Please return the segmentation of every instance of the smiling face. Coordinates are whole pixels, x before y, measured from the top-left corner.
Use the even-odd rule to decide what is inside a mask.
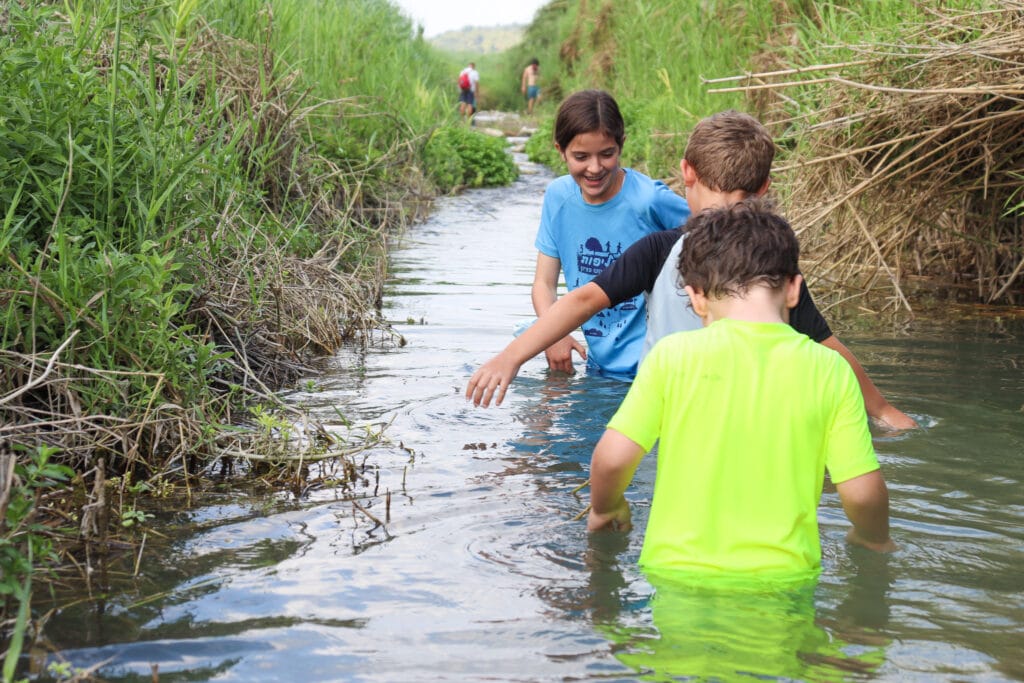
[[[581,189],[584,201],[590,204],[600,204],[606,202],[615,196],[621,187],[624,173],[619,165],[621,148],[612,137],[605,133],[595,131],[576,135],[564,150],[555,144],[568,168],[569,173]]]

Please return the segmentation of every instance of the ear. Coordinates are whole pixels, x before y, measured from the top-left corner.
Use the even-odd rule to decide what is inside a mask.
[[[767,193],[770,187],[772,178],[770,177],[766,178],[763,184],[754,194],[756,197],[760,197]]]
[[[684,158],[680,161],[680,166],[685,188],[691,188],[697,183],[698,179],[696,171],[692,165]]]
[[[560,156],[563,160],[563,161],[567,161],[565,152],[559,144],[555,141],[554,147]]]
[[[706,318],[708,309],[708,300],[703,291],[697,290],[689,285],[685,285],[684,289],[689,297],[691,306],[696,314],[703,320]]]
[[[790,309],[796,306],[799,300],[801,287],[803,280],[802,275],[798,274],[784,284],[785,302],[786,309]]]

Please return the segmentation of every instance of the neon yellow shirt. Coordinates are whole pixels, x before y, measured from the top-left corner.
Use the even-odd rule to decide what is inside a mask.
[[[670,335],[659,341],[642,363],[631,389],[608,425],[649,451],[659,440],[656,482],[639,564],[652,568],[699,570],[786,572],[819,569],[821,554],[816,513],[826,466],[835,484],[878,469],[859,386],[850,365],[837,353],[780,323],[756,323],[722,319],[701,330]]]
[[[815,598],[817,578],[806,574],[802,582],[766,580],[762,573],[737,575],[705,572],[680,578],[678,571],[644,571],[655,592],[648,603],[653,624],[620,619],[609,624],[598,621],[595,626],[613,645],[611,650],[616,658],[639,674],[630,680],[657,681],[754,681],[767,679],[788,681],[845,680],[838,672],[844,669],[868,675],[876,673],[886,660],[886,650],[891,641],[875,633],[870,645],[852,635],[855,645],[840,632],[823,628],[817,621]]]

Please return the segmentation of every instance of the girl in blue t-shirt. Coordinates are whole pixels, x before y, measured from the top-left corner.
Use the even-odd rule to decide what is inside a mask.
[[[531,297],[538,317],[555,303],[560,272],[570,291],[589,282],[636,240],[655,231],[673,229],[684,223],[690,212],[686,201],[661,182],[619,165],[626,128],[615,98],[601,90],[586,90],[572,94],[561,103],[555,120],[554,143],[569,172],[549,184],[543,201],[541,221],[535,244],[539,251]],[[638,296],[596,315],[581,326],[590,354],[570,334],[544,351],[551,370],[573,372],[572,351],[576,351],[592,367],[611,374],[634,375],[642,351],[645,329],[644,297]]]

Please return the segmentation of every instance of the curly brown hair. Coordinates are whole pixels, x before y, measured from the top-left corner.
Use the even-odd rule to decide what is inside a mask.
[[[796,236],[787,220],[774,211],[770,203],[755,199],[749,199],[727,206],[705,210],[688,221],[678,267],[683,282],[711,298],[744,295],[752,286],[763,285],[778,289],[798,274],[799,246]]]

